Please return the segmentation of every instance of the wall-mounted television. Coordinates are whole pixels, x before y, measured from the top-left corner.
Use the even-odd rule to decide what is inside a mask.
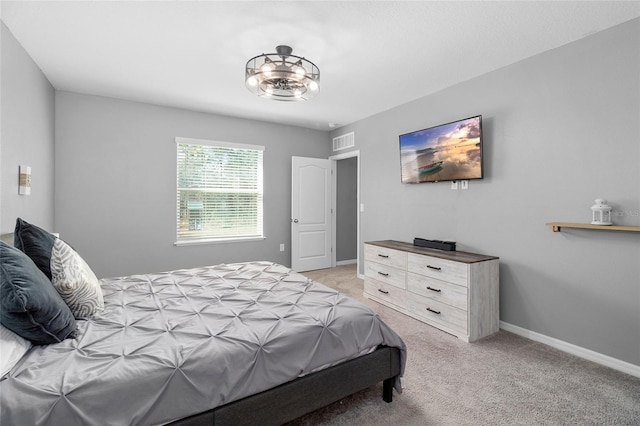
[[[482,116],[476,116],[416,131],[399,136],[401,168],[401,178],[403,183],[414,183],[483,179],[482,136]]]

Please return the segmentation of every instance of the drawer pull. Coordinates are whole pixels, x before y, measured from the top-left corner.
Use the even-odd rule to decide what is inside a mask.
[[[388,255],[378,254],[379,257],[384,258],[389,258],[389,257]]]
[[[384,295],[389,294],[389,292],[381,289],[378,289],[379,292],[384,294],[386,294]]]
[[[440,267],[437,267],[429,265],[426,265],[427,268],[439,271],[443,268]]]
[[[427,306],[426,310],[439,315],[442,313],[439,311],[434,310],[428,307]]]
[[[388,273],[378,272],[378,274],[384,276],[384,277],[388,277],[389,275]]]
[[[441,289],[436,289],[429,286],[427,286],[427,289],[435,292],[441,292]]]

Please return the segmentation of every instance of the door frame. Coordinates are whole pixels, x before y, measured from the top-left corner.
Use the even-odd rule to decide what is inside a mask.
[[[355,157],[357,158],[357,177],[356,182],[357,214],[356,218],[357,220],[356,231],[357,239],[356,243],[357,245],[356,262],[357,268],[359,268],[360,260],[360,215],[361,211],[360,196],[360,165],[360,150],[354,150],[344,153],[330,156],[328,159],[332,161],[332,170],[335,170],[332,174],[332,183],[331,181],[332,191],[331,197],[332,199],[332,224],[331,237],[333,250],[332,251],[331,267],[336,267],[336,254],[337,250],[336,246],[337,240],[336,226],[337,210],[337,161]]]

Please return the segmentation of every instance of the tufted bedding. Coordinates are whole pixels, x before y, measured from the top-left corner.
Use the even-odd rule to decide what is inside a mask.
[[[258,393],[325,367],[368,353],[380,345],[400,348],[403,367],[405,347],[401,339],[367,306],[277,264],[266,262],[249,262],[101,280],[105,308],[103,314],[78,322],[77,338],[46,346],[34,346],[0,382],[0,425],[100,425],[165,424]]]

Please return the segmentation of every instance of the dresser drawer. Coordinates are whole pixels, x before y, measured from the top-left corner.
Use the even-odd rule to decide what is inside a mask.
[[[407,308],[412,314],[434,323],[444,326],[462,334],[467,334],[467,311],[462,310],[452,306],[427,298],[412,294],[406,297]]]
[[[451,261],[434,257],[412,254],[414,253],[408,253],[408,271],[414,273],[430,277],[464,286],[468,286],[468,265],[465,263]]]
[[[406,271],[374,262],[365,262],[365,276],[402,289],[406,289]]]
[[[393,267],[405,270],[407,266],[407,253],[402,251],[366,244],[364,248],[365,256],[365,261],[374,262]]]
[[[364,283],[364,290],[365,294],[375,298],[383,300],[384,302],[392,304],[402,308],[406,308],[405,298],[406,292],[401,289],[369,278],[365,278]]]
[[[468,306],[467,287],[462,286],[420,275],[409,273],[407,283],[407,290],[412,293],[450,305],[466,311]]]

